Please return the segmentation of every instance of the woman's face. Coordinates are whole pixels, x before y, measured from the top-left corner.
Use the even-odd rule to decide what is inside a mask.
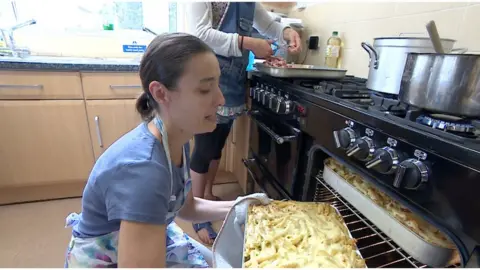
[[[218,61],[216,57],[213,53],[204,53],[196,55],[186,64],[183,75],[177,83],[177,89],[173,91],[168,91],[169,101],[168,107],[170,118],[181,129],[194,134],[205,133],[213,131],[216,126],[216,114],[218,106],[223,106],[225,101],[219,86],[220,70]]]

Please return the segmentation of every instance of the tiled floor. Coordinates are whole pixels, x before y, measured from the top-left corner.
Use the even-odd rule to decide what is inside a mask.
[[[64,256],[65,250],[71,234],[71,230],[64,228],[65,218],[70,212],[80,211],[80,199],[65,199],[52,201],[22,204],[6,206],[0,206],[0,268],[9,267],[13,268],[22,267],[28,268],[33,267],[39,268],[44,267],[52,268],[63,267]],[[214,185],[214,194],[225,200],[231,200],[242,194],[240,186],[236,183],[227,183]],[[179,220],[176,222],[188,234],[197,239],[190,223]],[[217,222],[213,225],[217,230],[221,227],[222,222]]]

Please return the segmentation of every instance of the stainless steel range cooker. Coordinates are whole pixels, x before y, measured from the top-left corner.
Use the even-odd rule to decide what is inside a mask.
[[[249,158],[244,161],[248,170],[251,189],[263,190],[276,199],[291,199],[307,201],[329,201],[340,209],[353,236],[358,239],[358,246],[369,267],[427,267],[401,248],[352,204],[341,195],[341,190],[336,190],[323,181],[324,161],[331,156],[365,179],[377,188],[440,230],[454,242],[460,254],[460,263],[452,266],[479,267],[480,219],[480,203],[476,200],[480,191],[480,125],[478,120],[434,113],[407,106],[398,101],[398,96],[369,92],[364,78],[348,77],[340,81],[279,79],[252,72],[250,94],[252,102]]]

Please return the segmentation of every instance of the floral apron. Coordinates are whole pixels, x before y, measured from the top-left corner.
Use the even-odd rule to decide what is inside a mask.
[[[200,251],[189,242],[189,238],[173,220],[177,213],[182,207],[191,188],[191,179],[190,179],[187,165],[185,147],[183,149],[183,163],[185,184],[184,190],[177,194],[173,194],[173,190],[174,182],[167,136],[162,121],[158,118],[154,118],[155,124],[162,136],[163,140],[163,144],[169,165],[171,181],[171,193],[170,203],[172,211],[167,214],[167,220],[172,220],[166,227],[166,266],[169,268],[205,268],[209,267]],[[117,268],[118,241],[119,231],[115,231],[108,234],[96,237],[87,238],[83,238],[72,236],[66,253],[65,268]],[[66,219],[66,227],[73,227],[80,221],[81,214],[72,213]]]

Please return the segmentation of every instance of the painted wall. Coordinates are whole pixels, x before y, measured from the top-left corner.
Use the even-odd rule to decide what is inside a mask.
[[[425,24],[430,20],[435,20],[440,36],[457,40],[455,47],[467,47],[471,53],[480,53],[480,32],[477,28],[480,24],[480,2],[426,2],[422,3],[402,2],[371,2],[367,3],[353,2],[326,2],[309,6],[302,11],[291,11],[289,16],[302,19],[306,27],[305,40],[308,36],[315,35],[320,36],[320,50],[308,53],[306,60],[306,64],[324,65],[324,50],[327,40],[331,35],[333,31],[338,31],[344,43],[342,61],[341,65],[348,70],[348,74],[364,77],[368,77],[368,66],[369,56],[360,46],[361,41],[373,42],[373,37],[392,36],[397,36],[401,33],[421,33],[426,36]]]

